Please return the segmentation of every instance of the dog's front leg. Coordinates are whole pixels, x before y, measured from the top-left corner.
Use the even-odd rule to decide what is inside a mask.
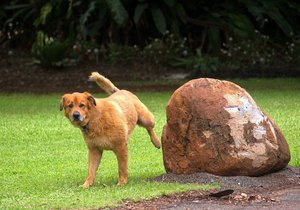
[[[119,176],[118,182],[118,186],[122,186],[126,184],[127,183],[128,175],[127,169],[128,159],[128,152],[127,145],[122,146],[124,147],[118,148],[118,149],[114,151],[117,157],[118,164]]]
[[[82,186],[83,188],[87,188],[91,186],[93,184],[96,174],[96,172],[100,163],[100,162],[102,155],[103,151],[95,148],[89,148],[89,152],[88,169],[88,175],[85,182]]]

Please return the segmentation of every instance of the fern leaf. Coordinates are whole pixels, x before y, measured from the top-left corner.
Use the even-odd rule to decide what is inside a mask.
[[[113,18],[116,22],[119,25],[123,25],[124,23],[128,18],[128,14],[121,1],[119,0],[108,0],[106,1],[110,8],[112,15],[113,13]]]
[[[152,8],[151,13],[152,11],[152,17],[154,21],[154,23],[156,27],[161,34],[164,34],[166,31],[166,20],[164,15],[161,10],[162,9],[156,8]]]
[[[134,15],[134,21],[136,25],[139,21],[145,10],[146,8],[147,10],[148,4],[149,3],[140,3],[142,4],[138,4],[135,10]]]

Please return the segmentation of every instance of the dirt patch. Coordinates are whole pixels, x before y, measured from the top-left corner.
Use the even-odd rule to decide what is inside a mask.
[[[166,174],[155,178],[150,181],[163,182],[196,183],[206,184],[208,183],[219,182],[221,187],[220,189],[208,191],[192,191],[164,196],[145,201],[146,200],[135,202],[129,201],[125,201],[121,204],[122,205],[114,209],[199,209],[259,209],[263,208],[268,209],[298,209],[300,202],[300,168],[287,167],[281,171],[258,177],[235,176],[231,177],[216,176],[206,173],[199,173],[188,175],[184,175]]]
[[[300,186],[300,168],[296,168],[288,166],[288,167],[275,173],[268,174],[263,176],[256,177],[242,176],[218,176],[206,173],[197,173],[188,175],[184,175],[166,174],[152,179],[152,181],[165,182],[193,183],[199,183],[206,184],[215,182],[219,182],[221,185],[221,189],[233,188],[238,189],[253,189],[257,190],[261,188],[262,189],[269,189],[273,187],[283,187],[288,185],[299,184]]]

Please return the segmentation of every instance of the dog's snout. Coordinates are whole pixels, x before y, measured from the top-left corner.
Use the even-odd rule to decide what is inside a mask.
[[[81,116],[79,112],[77,111],[76,110],[73,114],[73,117],[74,121],[79,121]]]

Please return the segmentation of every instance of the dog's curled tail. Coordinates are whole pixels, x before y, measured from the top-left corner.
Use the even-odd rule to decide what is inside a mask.
[[[103,76],[97,72],[92,72],[90,76],[89,77],[89,81],[95,81],[106,93],[110,95],[114,93],[115,92],[119,91],[119,89],[108,79]]]

